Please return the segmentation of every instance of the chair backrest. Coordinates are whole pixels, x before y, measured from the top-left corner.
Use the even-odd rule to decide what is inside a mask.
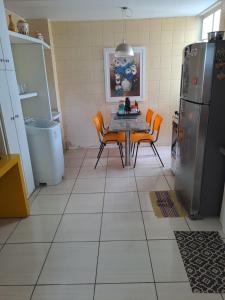
[[[146,122],[149,126],[150,128],[152,120],[152,119],[154,112],[153,110],[149,108],[147,111],[146,116]]]
[[[163,120],[163,117],[161,115],[157,114],[156,115],[153,122],[153,133],[156,133],[156,140],[157,140],[159,135],[161,124]]]
[[[103,116],[101,111],[99,111],[96,113],[96,117],[98,117],[102,130],[103,132],[104,126],[104,121]]]
[[[98,137],[100,142],[101,142],[102,131],[102,127],[98,116],[96,115],[96,116],[92,118],[94,119],[92,119],[95,126]]]

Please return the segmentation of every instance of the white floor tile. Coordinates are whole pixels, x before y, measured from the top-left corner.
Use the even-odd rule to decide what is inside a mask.
[[[150,239],[175,239],[174,231],[189,231],[189,229],[186,223],[185,218],[157,218],[153,212],[144,212],[143,214],[145,226],[147,234],[147,238]]]
[[[215,231],[222,230],[222,226],[220,222],[219,218],[207,218],[200,220],[192,220],[188,218],[186,218],[189,225],[192,231]]]
[[[134,171],[133,167],[127,167],[123,168],[121,164],[114,166],[108,166],[107,169],[107,177],[112,178],[129,177],[133,177],[134,175]]]
[[[120,157],[120,153],[118,147],[116,147],[114,148],[108,149],[108,157],[111,157],[109,158],[114,157]]]
[[[158,299],[156,297],[155,288],[153,283],[140,283],[138,284],[107,284],[101,285],[101,284],[96,286],[95,296],[95,300],[149,300],[154,300]]]
[[[140,211],[140,206],[137,192],[124,192],[122,193],[107,193],[105,194],[104,203],[104,212],[131,212]]]
[[[164,175],[170,176],[174,176],[174,174],[171,169],[171,167],[167,167],[167,166],[163,168],[163,171]]]
[[[189,226],[192,231],[217,231],[220,233],[222,237],[225,237],[225,235],[222,231],[222,226],[220,222],[219,218],[207,218],[200,220],[192,220],[188,218],[186,218],[187,221]]]
[[[122,164],[121,159],[120,157],[109,157],[108,160],[107,167],[110,168],[119,169],[123,168]]]
[[[81,166],[83,162],[83,158],[76,158],[71,156],[67,156],[63,158],[65,159],[64,160],[65,168],[78,167],[80,167]]]
[[[75,214],[71,215],[67,214],[68,215],[64,215],[62,219],[54,240],[55,241],[59,242],[72,241],[98,241],[99,239],[100,234],[101,214]]]
[[[0,286],[0,299],[5,300],[30,300],[31,295],[33,290],[33,286]]]
[[[142,155],[144,156],[138,155],[136,165],[136,167],[143,167],[147,166],[152,167],[161,167],[159,160],[154,156]]]
[[[94,283],[95,279],[96,267],[97,262],[98,242],[76,242],[74,243],[59,243],[53,244],[51,249],[38,282],[40,284],[67,284],[90,283]]]
[[[166,180],[167,180],[171,190],[174,190],[175,186],[175,176],[171,175],[166,175],[165,178],[166,176]]]
[[[147,246],[147,243],[143,241],[125,241],[121,242],[102,242],[100,245],[99,260],[97,278],[97,283],[112,283],[149,282],[153,282],[153,277],[149,257]]]
[[[97,156],[99,152],[99,148],[90,148],[87,150],[86,157],[87,158],[97,158]],[[104,149],[101,156],[103,158],[108,156],[108,150],[109,149],[105,148]]]
[[[92,178],[94,179],[89,178],[87,179],[77,179],[73,191],[73,193],[100,193],[104,192],[105,186],[105,178]]]
[[[157,283],[156,285],[158,296],[158,300],[209,300],[222,300],[221,296],[218,294],[195,293],[194,292],[193,294],[189,283]]]
[[[68,167],[64,169],[64,179],[76,179],[78,175],[80,168],[81,167],[76,167],[70,168],[72,167]]]
[[[122,192],[137,191],[135,178],[131,177],[127,177],[129,178],[106,178],[106,192]]]
[[[97,156],[96,158],[85,158],[82,165],[84,167],[93,167],[93,169],[95,165],[97,160]],[[98,163],[97,168],[101,166],[107,166],[107,158],[101,157]]]
[[[78,178],[102,178],[106,177],[106,167],[99,166],[99,167],[96,168],[96,169],[92,167],[82,167],[79,174]]]
[[[0,243],[5,243],[5,242],[10,235],[13,231],[18,223],[19,219],[15,218],[4,218],[0,219]]]
[[[148,192],[153,191],[170,190],[170,188],[167,182],[164,177],[165,176],[159,176],[155,177],[151,176],[153,177],[137,177],[136,179],[137,181],[138,191]]]
[[[40,190],[41,189],[36,187],[34,191],[29,198],[30,205],[32,202],[33,204],[33,202],[36,198],[40,191]]]
[[[97,213],[102,212],[104,193],[97,193],[95,194],[72,194],[69,200],[65,213]]]
[[[8,241],[8,242],[12,243],[35,242],[50,242],[52,241],[58,225],[60,220],[60,215],[39,215],[37,216],[31,216],[27,218],[22,220]]]
[[[39,195],[34,201],[31,206],[31,214],[33,215],[46,214],[62,214],[69,198],[69,194],[64,194],[66,195]]]
[[[71,193],[71,191],[73,187],[75,180],[71,179],[64,179],[62,182],[57,185],[52,186],[48,186],[41,188],[40,195],[55,194],[67,194]]]
[[[69,157],[80,158],[84,158],[84,157],[86,153],[86,149],[70,149],[72,150],[68,150],[64,153],[64,157]]]
[[[0,253],[0,285],[30,285],[35,284],[47,253],[50,246],[51,245],[47,243],[41,244],[35,243],[30,244],[9,244],[4,246]]]
[[[157,166],[146,165],[144,166],[136,166],[135,171],[135,176],[154,176],[154,177],[158,176],[162,176],[163,174],[163,170],[162,168]]]
[[[93,300],[94,285],[91,285],[52,285],[50,286],[38,286],[36,287],[33,295],[32,300]]]
[[[102,229],[101,232],[101,239],[102,241],[113,240],[145,240],[145,234],[142,217],[141,213],[107,213],[103,215]]]
[[[153,211],[152,204],[150,199],[149,192],[138,192],[140,200],[141,208],[142,211]]]
[[[188,281],[187,275],[184,266],[179,250],[177,245],[176,240],[160,240],[156,241],[152,239],[149,243],[151,259],[152,259],[153,270],[156,282],[161,282]]]

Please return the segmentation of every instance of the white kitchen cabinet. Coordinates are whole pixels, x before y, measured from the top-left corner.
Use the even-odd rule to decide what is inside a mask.
[[[30,157],[24,122],[20,99],[18,89],[14,64],[12,56],[12,52],[5,16],[5,12],[2,0],[0,0],[0,49],[2,49],[2,54],[0,51],[0,56],[3,56],[0,73],[0,111],[1,127],[3,127],[4,139],[7,146],[7,152],[11,154],[15,153],[20,155],[23,169],[24,177],[29,197],[35,188],[34,183]]]
[[[5,70],[5,65],[4,61],[3,52],[1,46],[1,39],[0,41],[0,70]]]
[[[10,82],[9,91],[11,100],[14,119],[15,124],[18,137],[19,146],[20,150],[20,155],[23,163],[23,167],[26,179],[27,189],[28,189],[28,193],[31,194],[34,189],[34,184],[33,175],[30,156],[28,143],[26,133],[23,114],[20,100],[18,92],[17,85],[16,76],[14,71],[6,71],[6,73],[7,81]]]
[[[18,144],[18,139],[15,122],[14,121],[14,114],[12,108],[11,100],[8,85],[8,83],[5,71],[0,71],[0,102],[1,118],[3,122],[4,131],[6,135],[6,140],[7,146],[9,153],[20,153],[19,142]]]
[[[12,53],[9,38],[7,33],[8,31],[5,13],[5,9],[2,0],[0,0],[0,34],[2,49],[3,53],[3,57],[5,65],[5,69],[8,70],[15,70]]]

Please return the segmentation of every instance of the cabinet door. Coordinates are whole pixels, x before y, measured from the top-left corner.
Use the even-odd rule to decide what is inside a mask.
[[[33,192],[34,188],[34,184],[33,175],[30,156],[28,145],[23,115],[21,104],[18,92],[16,76],[14,71],[6,71],[7,81],[8,79],[10,98],[11,96],[12,107],[14,114],[16,129],[19,143],[20,151],[21,158],[27,187],[28,193],[29,195]]]
[[[12,53],[11,45],[10,43],[8,31],[6,18],[4,5],[2,0],[0,0],[0,37],[2,45],[3,55],[6,70],[13,70],[15,69],[14,64]]]
[[[7,146],[9,153],[15,153],[19,154],[20,150],[18,140],[17,133],[14,120],[14,116],[11,104],[11,100],[9,92],[7,79],[6,76],[5,71],[0,71],[0,112],[5,134],[6,134],[6,138]]]
[[[1,45],[1,38],[0,41],[0,70],[4,70],[5,69],[5,65],[4,60],[3,53]]]

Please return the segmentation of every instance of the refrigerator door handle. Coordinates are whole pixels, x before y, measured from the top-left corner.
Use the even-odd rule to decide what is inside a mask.
[[[184,66],[182,62],[181,76],[180,89],[180,98],[182,96],[183,84],[183,70]]]

